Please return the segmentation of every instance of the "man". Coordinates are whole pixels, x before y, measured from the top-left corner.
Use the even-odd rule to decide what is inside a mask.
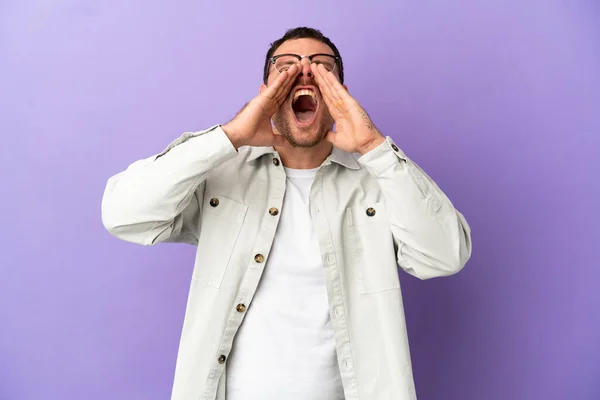
[[[306,399],[386,399],[403,400],[416,399],[397,266],[420,279],[451,275],[463,267],[471,255],[470,227],[436,184],[387,137],[383,137],[362,107],[343,86],[343,63],[337,47],[317,30],[301,27],[289,31],[268,50],[261,93],[247,104],[231,122],[198,132],[184,134],[161,153],[135,163],[108,181],[102,207],[104,226],[118,238],[147,246],[162,242],[185,242],[198,246],[177,363],[172,400],[226,399],[231,400]]]

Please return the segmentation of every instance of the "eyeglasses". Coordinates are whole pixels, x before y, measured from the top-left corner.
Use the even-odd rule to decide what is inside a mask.
[[[319,54],[301,56],[296,54],[282,54],[269,58],[270,63],[274,66],[278,73],[282,73],[290,68],[294,64],[300,63],[303,58],[307,58],[310,63],[321,64],[329,71],[331,72],[335,71],[336,67],[340,60],[340,57],[328,54],[319,53]]]

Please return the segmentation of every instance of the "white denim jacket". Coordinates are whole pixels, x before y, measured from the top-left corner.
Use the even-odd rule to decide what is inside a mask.
[[[280,216],[286,184],[286,174],[277,152],[271,147],[241,147],[237,152],[219,125],[204,131],[186,133],[160,154],[134,163],[127,169],[109,179],[102,203],[102,219],[107,230],[120,239],[143,245],[152,245],[162,242],[183,242],[198,246],[175,373],[172,400],[225,400],[227,358],[237,332],[252,301],[271,249]],[[451,275],[461,270],[471,255],[470,229],[466,221],[436,184],[387,137],[381,145],[364,155],[347,153],[335,148],[318,170],[310,193],[310,213],[319,244],[339,365],[346,400],[416,400],[398,271],[398,267],[421,279]],[[298,307],[302,307],[303,299],[298,299]]]

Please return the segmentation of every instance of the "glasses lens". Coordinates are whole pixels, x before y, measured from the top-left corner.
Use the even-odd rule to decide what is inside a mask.
[[[299,63],[298,57],[283,55],[276,58],[275,63],[275,68],[280,74],[287,70],[293,65]],[[324,55],[317,55],[312,57],[312,63],[318,64],[322,64],[327,70],[333,72],[336,67],[336,60],[334,56]]]
[[[336,64],[335,59],[333,56],[321,55],[317,55],[312,58],[312,63],[318,64],[322,64],[328,71],[333,72],[335,68]]]
[[[292,56],[281,56],[276,59],[275,64],[275,69],[280,73],[282,73],[287,70],[294,64],[298,63],[298,59],[296,57]]]

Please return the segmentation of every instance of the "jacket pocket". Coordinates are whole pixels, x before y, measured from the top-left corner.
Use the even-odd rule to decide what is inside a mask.
[[[220,288],[235,247],[239,239],[240,232],[247,212],[247,205],[220,195],[214,194],[204,196],[204,203],[202,207],[201,225],[196,258],[196,266],[194,271],[193,278],[201,281],[205,281],[208,286]]]
[[[372,204],[363,204],[351,207],[346,209],[346,221],[349,231],[349,237],[351,241],[352,257],[361,294],[375,293],[400,287],[394,242],[389,224],[389,220],[386,206],[384,201]]]

